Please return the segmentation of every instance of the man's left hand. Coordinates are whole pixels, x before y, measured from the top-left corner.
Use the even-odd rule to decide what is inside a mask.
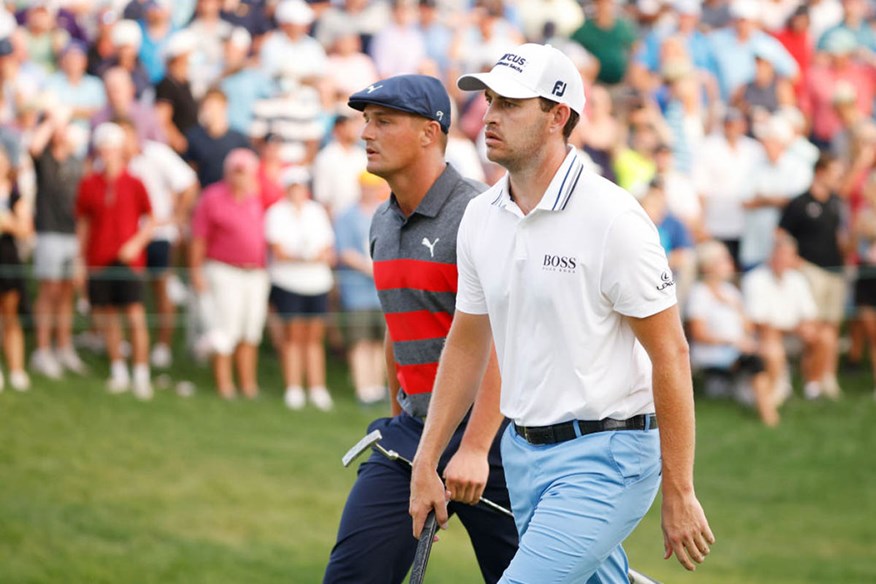
[[[685,495],[668,495],[664,492],[662,510],[662,522],[665,552],[664,559],[669,559],[674,553],[678,561],[688,570],[692,571],[696,569],[696,564],[702,563],[710,552],[710,546],[715,543],[715,538],[710,528],[701,505],[693,493]]]

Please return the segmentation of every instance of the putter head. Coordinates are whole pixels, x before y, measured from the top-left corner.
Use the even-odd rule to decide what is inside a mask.
[[[365,436],[351,448],[346,453],[342,458],[343,467],[348,467],[352,462],[365,452],[371,449],[371,447],[382,439],[382,434],[380,430],[374,430]]]

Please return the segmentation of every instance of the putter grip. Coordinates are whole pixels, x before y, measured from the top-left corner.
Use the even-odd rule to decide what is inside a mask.
[[[410,584],[422,584],[424,580],[426,568],[434,539],[438,526],[434,511],[428,514],[419,538],[413,565],[411,571]]]

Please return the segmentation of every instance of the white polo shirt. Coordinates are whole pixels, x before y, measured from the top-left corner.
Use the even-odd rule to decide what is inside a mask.
[[[510,198],[507,176],[469,204],[458,231],[458,288],[456,309],[464,313],[489,315],[502,375],[501,412],[521,426],[543,426],[571,420],[625,419],[635,415],[654,412],[650,361],[624,316],[647,318],[676,304],[674,282],[656,229],[632,195],[587,169],[577,154],[571,149],[538,206],[525,216]]]

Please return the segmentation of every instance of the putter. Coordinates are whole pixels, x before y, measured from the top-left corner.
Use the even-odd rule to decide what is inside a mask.
[[[632,569],[629,569],[629,579],[631,584],[660,584],[659,582]]]
[[[342,458],[343,465],[347,467],[355,460],[371,447],[390,460],[403,463],[410,470],[412,470],[412,462],[391,449],[384,448],[380,443],[382,439],[382,434],[380,430],[373,430],[353,446]],[[478,502],[500,513],[513,518],[512,512],[506,508],[481,496]]]
[[[434,511],[430,511],[425,522],[419,538],[414,560],[412,566],[409,584],[423,584],[425,575],[425,572],[435,535],[438,527]]]
[[[343,467],[347,467],[367,450],[372,447],[389,460],[401,462],[411,470],[413,463],[393,450],[388,450],[378,443],[382,440],[382,434],[380,430],[373,430],[348,450],[342,458]],[[411,584],[422,583],[426,566],[437,526],[433,511],[428,516],[420,537],[410,580]],[[629,579],[631,584],[660,584],[660,583],[630,568]],[[503,514],[513,517],[512,513],[507,509],[485,498],[481,497],[479,502]],[[422,557],[422,567],[418,570],[418,561]],[[426,534],[431,530],[431,534],[427,539]]]

